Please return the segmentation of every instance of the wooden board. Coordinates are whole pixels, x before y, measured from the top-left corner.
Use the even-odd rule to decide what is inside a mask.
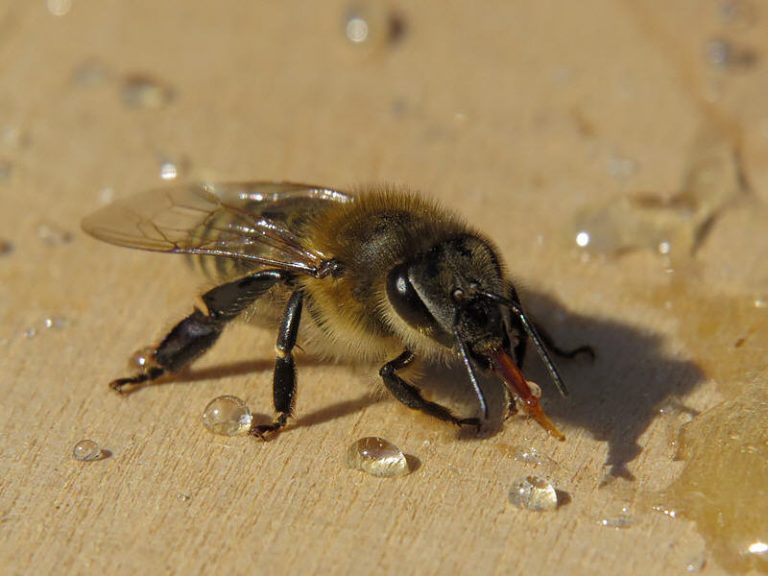
[[[768,134],[765,7],[733,25],[713,2],[421,2],[368,11],[371,41],[355,46],[343,34],[351,5],[344,2],[77,2],[7,2],[0,9],[0,185],[0,237],[12,245],[0,258],[0,565],[6,574],[176,573],[681,574],[691,565],[706,575],[730,569],[691,520],[652,509],[667,506],[663,493],[686,465],[675,459],[679,427],[690,418],[675,403],[703,412],[729,396],[700,360],[720,325],[696,339],[685,338],[683,326],[710,311],[683,306],[691,294],[751,299],[766,294],[765,243],[741,235],[753,210],[739,205],[721,209],[697,255],[676,252],[672,261],[644,248],[618,258],[586,254],[575,245],[579,211],[641,191],[673,197],[680,189],[701,131],[712,130],[726,147],[738,151],[754,205],[768,196]],[[313,182],[346,189],[367,183],[404,183],[454,208],[496,240],[531,309],[565,346],[591,343],[599,353],[595,364],[578,360],[561,364],[573,397],[560,400],[535,359],[529,359],[532,378],[544,387],[546,407],[569,439],[559,444],[526,419],[514,416],[499,434],[476,439],[408,410],[378,391],[376,367],[348,367],[301,358],[296,424],[273,442],[212,436],[199,418],[208,400],[225,393],[241,397],[259,414],[270,414],[272,334],[235,325],[189,375],[122,399],[107,389],[107,381],[124,374],[129,353],[156,339],[188,311],[204,283],[187,272],[181,258],[116,249],[87,238],[79,229],[80,218],[109,200],[161,185],[160,166],[168,159],[180,165],[179,179],[269,179]],[[366,435],[385,436],[419,461],[418,469],[403,479],[377,479],[344,467],[346,446]],[[531,513],[507,504],[514,481],[531,473],[550,476],[564,502],[555,513]],[[71,459],[72,446],[83,437],[98,441],[110,457],[87,464]],[[718,61],[719,38],[755,55],[754,61]],[[739,374],[766,374],[763,355],[732,359]],[[514,456],[534,447],[544,462],[533,466]],[[387,39],[388,14],[397,14],[399,36]],[[61,318],[65,325],[46,329],[45,318]],[[623,529],[602,525],[626,515]]]

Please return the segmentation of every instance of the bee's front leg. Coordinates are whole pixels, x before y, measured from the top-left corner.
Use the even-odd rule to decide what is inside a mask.
[[[396,374],[396,370],[400,370],[411,364],[415,358],[414,354],[406,349],[400,356],[382,366],[379,373],[383,380],[386,387],[398,401],[410,408],[419,410],[432,416],[461,426],[465,425],[479,427],[480,421],[476,418],[458,418],[447,408],[437,403],[426,400],[417,387],[407,382]]]
[[[253,425],[249,433],[255,436],[264,439],[283,428],[293,413],[296,391],[296,376],[295,365],[292,353],[296,343],[301,317],[303,298],[302,290],[295,290],[292,295],[286,307],[280,327],[275,349],[276,353],[273,387],[273,395],[274,407],[277,415],[271,424]]]
[[[138,374],[130,377],[117,379],[109,384],[111,388],[121,393],[126,393],[137,387],[171,373],[177,372],[210,349],[218,339],[225,326],[258,298],[280,281],[288,281],[290,276],[281,270],[263,270],[238,280],[215,287],[201,296],[200,303],[192,313],[176,325],[157,346],[152,348],[146,364]]]

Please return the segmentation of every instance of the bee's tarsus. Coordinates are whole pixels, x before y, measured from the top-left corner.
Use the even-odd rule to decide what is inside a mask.
[[[281,413],[273,422],[269,424],[255,425],[251,427],[249,434],[258,438],[263,441],[267,441],[272,438],[284,428],[290,415],[286,413]]]

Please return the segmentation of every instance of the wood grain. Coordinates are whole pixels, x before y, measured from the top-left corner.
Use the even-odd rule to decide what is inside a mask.
[[[0,257],[0,572],[8,574],[394,573],[435,574],[682,574],[690,562],[705,558],[703,574],[725,573],[692,522],[652,510],[686,464],[675,459],[675,440],[685,415],[660,416],[658,408],[675,398],[699,412],[718,404],[721,393],[678,332],[684,319],[653,297],[670,282],[663,260],[649,251],[586,261],[571,240],[577,210],[634,191],[670,192],[678,188],[695,131],[715,113],[738,127],[753,194],[764,199],[768,183],[764,69],[716,70],[705,58],[707,41],[724,30],[715,7],[695,2],[518,2],[401,4],[405,35],[395,45],[352,46],[342,36],[347,4],[141,1],[121,4],[81,0],[63,17],[52,16],[43,3],[6,3],[0,10],[0,127],[21,128],[24,138],[0,144],[13,170],[0,184],[0,234],[14,249]],[[573,398],[560,400],[534,359],[529,374],[544,386],[546,409],[569,438],[560,444],[523,417],[512,417],[497,435],[474,439],[401,407],[377,389],[376,367],[330,365],[299,356],[300,386],[296,424],[273,442],[211,436],[200,423],[207,401],[224,393],[240,396],[260,415],[271,412],[270,357],[274,335],[235,325],[189,375],[121,399],[107,389],[107,381],[123,374],[129,353],[157,338],[189,309],[202,286],[174,257],[123,250],[97,243],[79,232],[79,218],[98,207],[105,187],[118,197],[159,185],[159,164],[164,157],[187,159],[182,178],[295,180],[346,188],[369,182],[404,182],[460,211],[497,241],[534,312],[565,346],[590,342],[598,351],[598,361],[562,363]],[[365,435],[385,436],[419,461],[418,469],[404,479],[377,479],[344,467],[346,446]],[[552,476],[565,501],[556,512],[537,514],[515,509],[506,500],[515,479],[532,473]],[[683,264],[730,294],[752,294],[768,259],[746,269],[737,262],[698,258]],[[149,75],[173,88],[174,100],[159,110],[127,109],[120,99],[121,81],[134,72]],[[83,437],[98,441],[110,457],[87,464],[71,459],[72,446]],[[68,243],[49,245],[37,236],[43,222],[73,233]],[[751,26],[738,38],[762,56],[768,36]],[[546,461],[537,468],[514,459],[516,450],[535,447]],[[626,506],[634,521],[626,530],[604,527],[600,520],[618,517]],[[86,84],[76,72],[96,62],[105,72]],[[719,244],[737,236],[738,226],[713,229]],[[40,327],[52,314],[69,320],[61,330]],[[744,372],[765,367],[755,356]]]

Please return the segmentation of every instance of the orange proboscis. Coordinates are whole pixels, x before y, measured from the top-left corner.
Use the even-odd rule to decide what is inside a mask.
[[[565,437],[543,411],[538,399],[534,394],[526,379],[512,358],[503,350],[498,350],[493,357],[494,368],[499,373],[511,392],[522,401],[528,414],[551,435],[559,440],[564,441]]]

